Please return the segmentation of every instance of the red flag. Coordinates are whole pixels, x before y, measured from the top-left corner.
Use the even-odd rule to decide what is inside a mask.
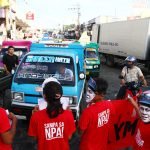
[[[135,109],[132,105],[128,100],[113,100],[112,102],[114,109],[114,113],[112,125],[109,134],[109,141],[110,141],[108,145],[108,150],[119,150],[120,148],[124,148],[129,147],[134,145],[136,130],[137,132],[138,120],[138,114],[137,114]]]

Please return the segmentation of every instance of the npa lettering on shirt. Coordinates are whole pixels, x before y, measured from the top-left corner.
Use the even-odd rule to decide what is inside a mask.
[[[50,140],[58,138],[63,138],[64,126],[64,122],[52,122],[54,123],[50,123],[44,124],[45,132],[45,134],[46,140]]]
[[[108,123],[110,114],[110,110],[108,109],[98,114],[98,127],[102,127],[104,125]]]

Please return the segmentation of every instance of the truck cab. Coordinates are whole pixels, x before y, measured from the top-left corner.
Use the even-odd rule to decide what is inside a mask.
[[[100,68],[100,59],[99,55],[98,50],[99,47],[97,43],[91,43],[91,42],[85,45],[85,53],[86,69],[86,73],[87,77],[89,75],[93,77],[97,77],[99,76]]]
[[[43,44],[35,43],[31,45],[31,51],[25,55],[18,67],[14,75],[11,88],[12,94],[12,102],[11,106],[14,113],[20,115],[24,115],[28,117],[31,113],[32,109],[38,104],[39,99],[41,99],[42,95],[39,89],[40,89],[43,82],[46,78],[53,77],[57,78],[61,84],[63,88],[63,98],[69,101],[69,105],[74,115],[75,120],[79,117],[80,108],[80,104],[83,97],[84,90],[85,84],[85,79],[84,56],[84,47],[78,44]],[[66,68],[72,71],[73,77],[68,79],[67,76],[62,76],[56,73],[58,72],[58,68],[62,65],[65,65]]]

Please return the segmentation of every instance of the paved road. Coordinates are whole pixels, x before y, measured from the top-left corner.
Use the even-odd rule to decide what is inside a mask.
[[[19,119],[17,128],[17,132],[13,146],[14,148],[14,150],[34,150],[36,149],[36,145],[35,142],[32,142],[27,135],[28,124],[26,120],[24,119]],[[100,77],[102,77],[108,81],[109,85],[108,91],[107,94],[106,99],[113,99],[115,98],[115,94],[118,92],[119,86],[119,81],[118,76],[121,70],[121,68],[119,67],[111,68],[104,65],[103,66],[102,64],[101,69]],[[71,149],[72,150],[78,150],[79,140],[79,138],[77,134],[73,137],[73,138],[71,142],[70,141]],[[150,76],[146,73],[149,84],[150,86]]]

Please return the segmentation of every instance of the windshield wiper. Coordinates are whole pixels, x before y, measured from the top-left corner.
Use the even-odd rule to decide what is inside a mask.
[[[29,83],[32,84],[30,83],[35,84],[42,84],[43,80],[39,80],[31,79],[19,78],[20,79],[17,78],[13,81],[19,84]]]

